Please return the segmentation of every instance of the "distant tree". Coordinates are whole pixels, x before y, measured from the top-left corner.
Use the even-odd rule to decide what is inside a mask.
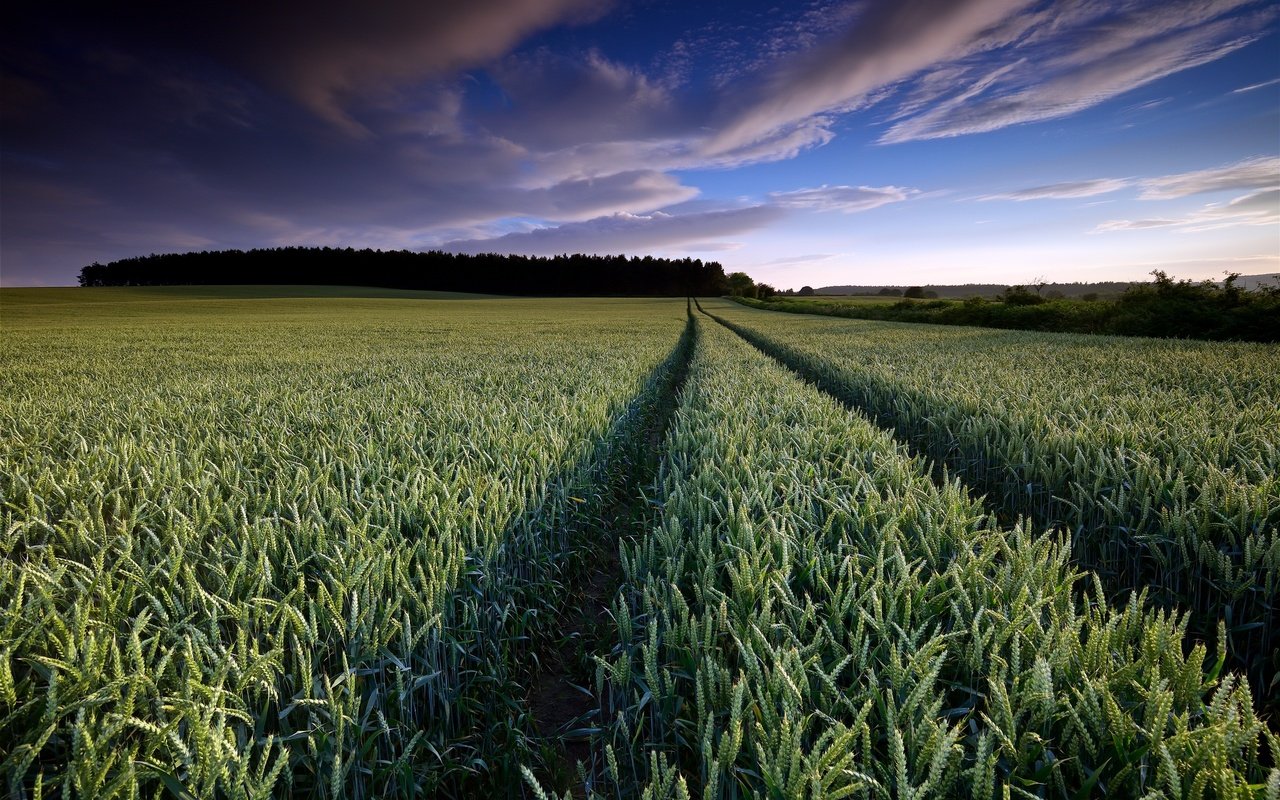
[[[932,290],[925,290],[923,294],[924,299],[938,299],[939,295],[938,291]]]
[[[734,297],[755,297],[755,281],[751,280],[751,276],[745,273],[730,273],[728,276],[728,292]]]
[[[919,286],[913,286],[908,288],[903,292],[902,297],[910,299],[924,299],[926,296],[925,290]]]
[[[762,283],[756,285],[756,297],[759,299],[766,300],[773,296],[778,294],[777,290],[772,285]]]
[[[902,296],[903,294],[902,290],[890,287],[884,287],[879,290],[877,294],[881,296]]]
[[[610,295],[717,296],[726,293],[729,285],[721,264],[689,258],[673,259],[611,255],[563,254],[547,257],[483,253],[471,255],[434,251],[421,252],[321,247],[313,248],[283,247],[269,249],[209,251],[139,257],[83,266],[79,278],[81,286],[276,284],[311,285],[356,285],[517,295],[586,296]]]
[[[816,293],[813,287],[806,285],[798,291],[799,296],[812,296]]]
[[[1098,292],[1087,292],[1080,296],[1082,300],[1088,302],[1094,302],[1098,301],[1100,296]]]
[[[1007,305],[1022,306],[1038,305],[1046,302],[1046,299],[1036,292],[1032,292],[1025,287],[1020,286],[1011,286],[1007,288],[999,295],[998,299]]]

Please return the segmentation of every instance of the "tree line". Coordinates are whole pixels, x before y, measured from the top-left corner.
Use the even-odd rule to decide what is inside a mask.
[[[778,311],[893,321],[978,326],[1011,329],[1161,337],[1272,342],[1280,341],[1280,288],[1263,286],[1250,290],[1237,285],[1238,275],[1229,274],[1223,282],[1176,280],[1158,269],[1151,283],[1132,284],[1114,300],[1053,298],[1023,286],[1008,287],[994,300],[977,296],[966,299],[914,299],[909,296],[895,303],[872,303],[846,299],[796,301],[780,295],[767,302],[742,295],[741,303]]]
[[[729,293],[731,282],[720,263],[689,258],[673,259],[645,256],[564,254],[548,257],[488,253],[472,255],[431,250],[426,252],[320,247],[283,247],[262,249],[207,251],[142,256],[84,266],[79,275],[80,286],[227,285],[358,285],[391,288],[533,296],[601,296],[624,295],[665,296],[717,296]]]

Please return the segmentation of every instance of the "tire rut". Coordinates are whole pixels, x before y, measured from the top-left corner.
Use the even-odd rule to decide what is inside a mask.
[[[643,491],[656,477],[661,460],[663,443],[688,375],[697,336],[692,307],[687,305],[688,320],[680,339],[662,368],[663,377],[645,414],[643,425],[634,447],[619,465],[621,473],[597,510],[593,510],[594,524],[589,525],[564,588],[575,595],[563,603],[561,635],[548,652],[544,652],[526,699],[544,762],[534,775],[545,787],[587,797],[576,764],[583,762],[590,773],[591,739],[600,705],[590,686],[594,679],[593,655],[612,633],[611,605],[623,580],[617,542],[640,533],[652,518],[653,508]]]

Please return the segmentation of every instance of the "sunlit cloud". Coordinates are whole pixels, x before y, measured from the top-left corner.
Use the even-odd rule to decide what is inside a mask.
[[[1045,199],[1067,199],[1088,197],[1115,192],[1135,185],[1141,187],[1140,200],[1169,200],[1206,192],[1227,191],[1280,187],[1280,157],[1256,157],[1225,165],[1139,180],[1124,178],[1101,178],[1057,183],[983,195],[975,198],[982,201],[999,200],[1023,201]],[[1174,221],[1147,220],[1145,227],[1154,227]]]
[[[742,208],[686,214],[655,213],[650,215],[616,214],[586,221],[508,234],[495,238],[455,241],[441,245],[444,250],[467,253],[493,252],[550,255],[561,253],[617,253],[639,249],[656,249],[688,243],[706,243],[717,238],[756,230],[779,219],[784,212],[771,206],[758,205]]]
[[[760,140],[776,131],[798,123],[810,117],[855,107],[874,91],[962,53],[980,33],[1027,4],[1024,0],[905,0],[866,6],[844,33],[812,51],[802,53],[766,71],[756,97],[749,94],[744,104],[704,146],[708,154],[723,153]]]
[[[1269,226],[1280,225],[1280,189],[1272,188],[1238,197],[1228,202],[1209,204],[1187,215],[1176,218],[1160,218],[1129,220],[1112,220],[1099,224],[1096,230],[1100,232],[1164,228],[1173,228],[1188,232],[1200,232],[1238,226]]]
[[[1183,4],[1143,7],[1133,2],[1118,10],[1080,3],[1065,5],[1058,19],[1027,18],[1018,38],[1000,46],[1005,53],[1005,65],[992,71],[988,52],[959,65],[947,68],[948,81],[928,84],[929,90],[915,101],[881,139],[884,143],[943,138],[992,131],[1014,125],[1059,118],[1073,114],[1177,72],[1215,61],[1255,41],[1275,16],[1274,9],[1253,15],[1222,16],[1238,7],[1248,5],[1247,0]]]
[[[1131,182],[1126,179],[1104,178],[1089,180],[1057,183],[1000,193],[985,195],[976,199],[984,201],[997,200],[1024,201],[1046,199],[1070,199],[1094,196],[1114,192],[1129,186]]]
[[[1268,87],[1273,85],[1280,84],[1280,77],[1277,77],[1270,80],[1252,84],[1232,90],[1232,94],[1240,94]]]
[[[1205,192],[1250,189],[1280,186],[1280,157],[1258,157],[1227,165],[1144,180],[1140,198],[1148,200],[1173,199]]]
[[[822,211],[835,211],[851,213],[869,210],[888,204],[903,201],[916,194],[916,190],[892,186],[879,187],[842,185],[838,186],[824,186],[820,187],[770,193],[769,197],[773,204],[781,207]]]
[[[757,263],[753,266],[760,267],[790,266],[802,264],[813,264],[831,260],[849,254],[829,253],[818,253],[816,254],[804,254],[793,256],[787,256]]]

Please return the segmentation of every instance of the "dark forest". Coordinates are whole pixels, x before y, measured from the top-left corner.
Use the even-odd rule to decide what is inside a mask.
[[[729,284],[721,264],[693,258],[669,259],[646,256],[564,254],[551,257],[489,254],[468,255],[434,251],[425,252],[288,247],[267,249],[209,251],[143,256],[83,267],[78,278],[81,286],[227,285],[351,285],[528,296],[714,296],[726,293]]]

